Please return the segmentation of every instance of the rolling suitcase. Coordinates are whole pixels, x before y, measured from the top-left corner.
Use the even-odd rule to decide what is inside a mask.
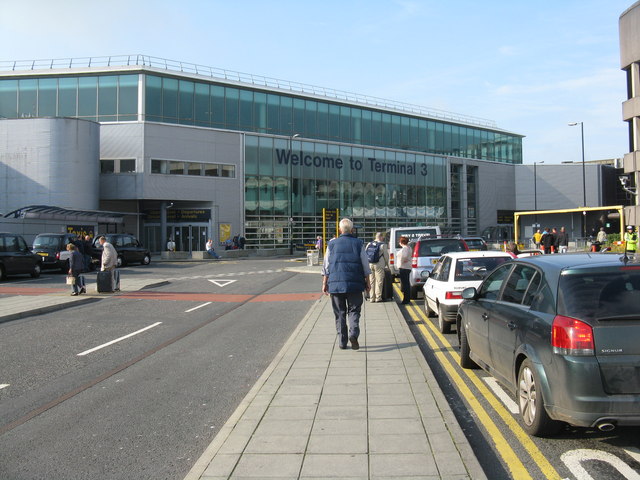
[[[99,271],[97,275],[97,291],[100,293],[111,293],[114,291],[113,282],[113,275],[111,271]]]
[[[393,278],[391,273],[389,269],[385,269],[385,273],[384,278],[382,292],[382,300],[385,301],[393,299]]]

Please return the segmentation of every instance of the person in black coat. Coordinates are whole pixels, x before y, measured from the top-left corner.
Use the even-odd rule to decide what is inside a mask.
[[[70,253],[69,262],[69,267],[68,276],[74,279],[72,286],[73,290],[71,294],[72,296],[76,296],[80,293],[86,293],[86,288],[81,283],[80,275],[84,272],[84,259],[74,244],[70,243],[66,248]]]

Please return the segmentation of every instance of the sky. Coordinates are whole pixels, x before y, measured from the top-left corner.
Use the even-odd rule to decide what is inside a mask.
[[[568,127],[569,122],[583,122],[585,160],[620,158],[628,151],[628,125],[622,121],[621,104],[626,98],[626,77],[620,66],[618,22],[621,14],[633,4],[633,0],[540,0],[535,2],[520,0],[329,0],[319,1],[297,0],[224,0],[113,0],[98,2],[83,0],[0,0],[0,61],[140,54],[275,78],[422,106],[494,121],[500,129],[523,135],[523,163],[578,161],[582,159],[580,127]]]

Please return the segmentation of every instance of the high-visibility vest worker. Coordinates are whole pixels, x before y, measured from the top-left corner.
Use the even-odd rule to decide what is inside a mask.
[[[633,226],[629,225],[627,228],[627,231],[624,236],[625,246],[626,251],[635,252],[637,251],[638,234],[634,230]]]

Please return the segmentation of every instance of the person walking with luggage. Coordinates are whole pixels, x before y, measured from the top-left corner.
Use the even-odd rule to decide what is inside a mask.
[[[410,303],[411,295],[411,288],[409,279],[412,266],[412,253],[410,248],[408,245],[409,241],[408,237],[401,236],[398,243],[401,245],[401,249],[398,253],[399,265],[399,272],[403,297],[402,304],[406,304]]]
[[[370,242],[365,248],[369,265],[371,271],[370,280],[371,289],[370,294],[370,302],[383,302],[383,289],[385,274],[385,268],[387,264],[388,255],[383,233],[379,232],[374,237],[374,241]]]
[[[339,222],[340,236],[328,243],[323,263],[322,273],[323,277],[322,292],[330,296],[336,324],[336,329],[339,336],[339,349],[346,349],[349,340],[354,351],[359,349],[358,337],[360,332],[359,323],[363,298],[363,291],[371,289],[369,278],[370,272],[369,264],[364,250],[362,241],[352,235],[353,224],[351,220],[344,218]]]
[[[86,293],[86,290],[81,281],[81,274],[84,270],[84,260],[82,255],[74,244],[69,243],[65,249],[70,252],[68,278],[72,278],[72,296],[76,296],[81,293]]]
[[[101,260],[102,264],[101,271],[106,271],[111,272],[113,289],[116,291],[120,291],[120,278],[119,273],[116,269],[117,263],[117,253],[113,245],[106,241],[105,237],[101,235],[99,242],[103,249]]]

